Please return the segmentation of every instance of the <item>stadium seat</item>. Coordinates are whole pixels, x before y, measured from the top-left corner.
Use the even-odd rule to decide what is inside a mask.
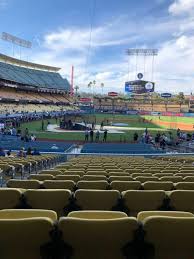
[[[143,183],[142,186],[144,190],[160,190],[169,191],[173,190],[174,186],[173,187],[173,182],[163,182],[159,181],[161,182],[156,181],[158,182],[153,181],[150,181]]]
[[[174,217],[194,217],[194,214],[188,212],[172,211],[141,211],[143,212],[139,212],[137,216],[137,220],[142,222],[146,219],[150,217],[157,216]]]
[[[33,180],[31,179],[36,180],[42,181],[47,180],[53,180],[56,178],[52,175],[48,174],[32,174],[27,178],[31,180]]]
[[[130,176],[110,176],[109,179],[110,182],[117,181],[133,181],[133,178]]]
[[[60,174],[63,172],[59,170],[43,170],[38,174],[42,175],[42,174],[46,175],[44,174],[49,175],[47,174],[55,176]]]
[[[12,179],[7,182],[7,187],[11,188],[15,188],[30,189],[39,189],[41,185],[41,182],[37,180],[20,180]]]
[[[159,178],[164,177],[174,176],[173,173],[157,173],[155,174],[152,175]]]
[[[117,172],[109,172],[108,175],[111,176],[129,176],[129,173],[127,173],[121,172],[123,173]]]
[[[133,241],[135,232],[138,228],[138,224],[136,219],[127,217],[115,219],[87,219],[71,217],[61,218],[59,221],[59,229],[62,233],[62,238],[65,243],[66,244],[73,248],[73,259],[84,259],[88,258],[93,259],[120,259],[125,258],[122,253],[122,248]]]
[[[4,259],[14,259],[12,258],[19,259],[40,259],[43,254],[43,246],[51,242],[50,234],[53,229],[53,221],[47,217],[38,217],[40,218],[8,219],[0,219],[0,244],[1,258]],[[22,243],[22,248],[21,246]],[[48,258],[48,253],[47,256]]]
[[[76,183],[72,181],[68,180],[67,181],[61,180],[45,180],[43,183],[43,187],[47,189],[67,189],[71,191],[73,191],[76,185]]]
[[[133,178],[140,177],[152,177],[152,173],[145,173],[141,172],[143,173],[135,173],[131,174],[132,179]]]
[[[77,186],[78,189],[94,189],[105,190],[107,189],[109,185],[107,181],[78,181]]]
[[[194,176],[187,176],[183,178],[183,181],[188,182],[194,182]]]
[[[132,190],[128,191],[122,192],[122,196],[124,201],[124,205],[126,209],[126,212],[131,216],[137,216],[137,214],[141,211],[159,210],[162,208],[164,200],[165,200],[166,196],[164,191],[147,191]]]
[[[172,217],[156,216],[152,216],[154,217],[149,217],[145,220],[143,224],[143,228],[145,232],[145,242],[152,245],[153,247],[154,258],[161,259],[170,259],[174,258],[179,259],[187,258],[192,259],[194,258],[194,248],[193,244],[194,228],[194,217]]]
[[[80,209],[85,210],[108,210],[110,211],[117,207],[118,207],[119,200],[120,198],[120,194],[118,191],[114,190],[77,190],[75,193],[75,198],[76,204]]]
[[[135,181],[112,181],[110,185],[111,187],[111,189],[115,190],[119,190],[117,191],[121,192],[129,190],[139,190],[141,187],[141,182]]]
[[[3,209],[5,210],[0,210],[0,219],[16,219],[27,218],[42,217],[51,219],[52,221],[56,221],[57,219],[57,215],[55,211],[49,210],[41,210],[35,209],[37,210],[31,209]]]
[[[194,213],[194,191],[192,190],[174,190],[176,191],[172,191],[169,195],[170,201],[170,207],[174,209],[175,210],[180,211],[184,211]]]
[[[0,188],[0,209],[13,209],[18,207],[19,205],[20,207],[20,201],[22,193],[22,191],[18,189],[4,188]]]
[[[68,216],[69,217],[79,218],[88,219],[109,219],[124,218],[128,217],[126,213],[122,212],[114,211],[93,211],[95,210],[90,211],[86,210],[88,211],[74,211],[69,213]]]
[[[84,175],[81,179],[81,180],[86,181],[94,181],[105,180],[106,182],[107,178],[108,177],[101,175]]]
[[[134,178],[136,182],[137,181],[138,181],[142,183],[149,181],[156,181],[160,180],[156,177],[148,177],[141,176]]]
[[[77,182],[82,178],[78,175],[57,175],[55,180],[62,180],[66,181],[70,180],[71,181]]]
[[[57,215],[60,216],[64,215],[65,210],[69,204],[71,196],[71,192],[68,190],[60,190],[54,189],[56,190],[48,189],[41,189],[39,190],[28,190],[24,193],[24,197],[28,206],[33,209],[43,209],[52,210],[56,211]]]
[[[177,190],[194,190],[194,182],[179,182],[174,184],[174,188]]]
[[[164,176],[166,177],[162,177],[161,176],[160,181],[165,182],[166,181],[175,183],[180,182],[184,181],[183,180],[183,178],[179,176]]]

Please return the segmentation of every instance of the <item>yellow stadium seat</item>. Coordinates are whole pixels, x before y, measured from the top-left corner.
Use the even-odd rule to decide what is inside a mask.
[[[141,182],[135,181],[113,181],[112,183],[111,181],[110,187],[111,185],[111,189],[115,190],[119,190],[117,191],[121,192],[129,190],[139,190],[141,187]]]
[[[144,190],[160,190],[169,191],[173,190],[174,186],[173,187],[173,182],[163,182],[159,181],[161,182],[157,181],[158,182],[153,181],[150,181],[143,183],[142,186]]]
[[[172,191],[169,196],[170,200],[170,206],[174,209],[178,211],[184,211],[194,213],[194,191],[192,190],[174,190],[176,191]]]
[[[43,248],[42,247],[51,241],[50,233],[53,229],[53,222],[50,218],[41,217],[39,218],[12,219],[0,219],[0,243],[1,259],[41,259],[42,252]],[[20,246],[22,242],[22,247]]]
[[[158,216],[154,216],[146,219],[143,224],[143,228],[145,233],[145,242],[150,244],[153,246],[154,254],[154,258],[161,259],[186,259],[186,258],[190,259],[194,259],[194,248],[193,244],[194,228],[194,217],[172,217]]]
[[[77,184],[77,188],[80,189],[94,189],[105,190],[107,189],[109,185],[107,181],[79,181]]]
[[[53,180],[56,178],[52,175],[48,174],[32,174],[27,178],[31,180],[33,180],[31,179],[36,180],[42,181],[47,180]]]
[[[114,190],[78,190],[75,192],[75,196],[76,204],[80,209],[85,210],[112,210],[118,206],[119,201],[120,197],[120,193],[118,191]]]
[[[30,189],[39,189],[41,185],[41,182],[37,180],[20,180],[12,179],[7,182],[7,187],[14,188]]]
[[[38,190],[27,190],[24,194],[25,199],[28,206],[33,209],[40,209],[53,210],[60,216],[64,215],[65,208],[69,205],[69,202],[71,197],[71,193],[69,190],[51,189],[40,189]]]
[[[56,178],[56,180],[64,180],[64,181],[68,180],[76,182],[77,182],[82,178],[78,175],[57,175]]]
[[[179,182],[175,184],[174,185],[175,189],[178,190],[194,190],[194,182]]]
[[[124,206],[125,206],[129,215],[133,216],[137,216],[137,214],[141,211],[160,210],[163,205],[164,199],[165,201],[166,196],[164,191],[142,191],[144,190],[138,191],[140,190],[136,191],[132,190],[130,191],[126,191],[122,193],[123,198],[124,202]]]
[[[188,212],[172,211],[141,211],[143,212],[139,212],[137,216],[138,221],[143,221],[148,218],[150,217],[157,216],[174,217],[194,217],[194,214]]]
[[[122,212],[114,211],[96,211],[94,210],[90,211],[86,210],[88,211],[74,211],[69,213],[68,216],[69,217],[79,218],[88,219],[109,219],[124,218],[128,217],[126,213]]]
[[[43,187],[47,189],[67,189],[71,191],[73,191],[76,185],[76,183],[72,181],[68,180],[67,181],[61,180],[45,180],[43,183]]]
[[[126,245],[133,241],[135,232],[138,228],[138,226],[136,218],[130,218],[126,217],[122,218],[110,219],[87,219],[71,217],[61,218],[59,222],[59,229],[62,233],[62,238],[64,242],[73,248],[74,253],[71,259],[84,259],[88,258],[93,259],[123,259],[125,258],[122,253],[122,248]]]
[[[51,219],[52,221],[56,221],[57,219],[57,215],[55,211],[49,210],[31,209],[3,209],[5,210],[0,210],[0,219],[17,219],[24,218],[45,217]]]
[[[18,207],[19,205],[20,207],[20,200],[22,195],[22,191],[18,189],[4,188],[0,188],[0,209],[13,209]]]

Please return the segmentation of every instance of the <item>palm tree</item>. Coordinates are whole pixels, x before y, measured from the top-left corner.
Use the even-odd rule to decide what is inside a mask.
[[[76,96],[77,98],[79,87],[79,86],[75,86]]]

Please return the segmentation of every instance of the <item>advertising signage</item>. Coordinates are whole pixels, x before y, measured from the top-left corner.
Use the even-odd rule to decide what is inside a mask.
[[[155,83],[141,80],[136,80],[134,81],[130,81],[125,83],[125,92],[132,94],[134,93],[135,94],[142,94],[147,93],[154,92],[155,88]]]

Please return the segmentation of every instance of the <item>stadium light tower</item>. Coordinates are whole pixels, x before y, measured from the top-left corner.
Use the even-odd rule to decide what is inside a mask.
[[[158,49],[153,49],[145,48],[135,49],[131,48],[133,49],[127,49],[126,52],[127,56],[131,57],[135,57],[136,58],[135,67],[136,77],[138,70],[138,57],[143,57],[144,59],[144,75],[146,71],[146,59],[147,57],[151,57],[152,59],[151,72],[152,76],[151,81],[153,81],[154,67],[154,58],[159,55],[157,54],[159,53]]]

